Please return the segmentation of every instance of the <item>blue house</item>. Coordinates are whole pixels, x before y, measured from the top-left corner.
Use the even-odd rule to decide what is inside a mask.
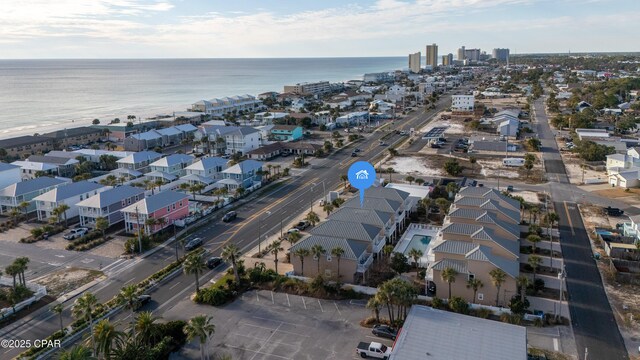
[[[303,128],[299,126],[291,125],[275,125],[271,130],[271,135],[275,140],[280,141],[295,141],[301,139],[303,136]]]
[[[254,160],[245,160],[222,171],[223,179],[218,182],[218,184],[224,185],[229,189],[236,189],[240,187],[247,188],[253,186],[255,182],[259,182],[261,178],[262,163]]]

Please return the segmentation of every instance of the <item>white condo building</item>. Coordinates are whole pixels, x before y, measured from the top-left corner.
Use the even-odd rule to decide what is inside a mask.
[[[204,113],[212,116],[220,118],[229,113],[244,111],[255,111],[259,109],[262,102],[251,95],[245,95],[220,98],[216,98],[209,100],[202,100],[192,104],[191,110]]]
[[[452,95],[452,103],[451,107],[452,111],[473,111],[474,107],[474,95]]]

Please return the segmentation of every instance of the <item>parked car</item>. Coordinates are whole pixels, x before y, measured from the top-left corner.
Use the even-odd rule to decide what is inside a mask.
[[[370,358],[384,359],[388,359],[391,353],[392,349],[383,344],[376,342],[367,343],[365,342],[360,342],[356,349],[356,353],[363,358],[372,357]]]
[[[83,236],[87,233],[89,229],[81,227],[82,228],[76,228],[72,229],[66,234],[62,237],[66,240],[71,240],[82,237]]]
[[[352,151],[358,153],[358,152],[362,151],[358,148],[356,148]]]
[[[355,151],[351,153],[351,157],[357,157],[358,155]]]
[[[203,240],[200,238],[195,238],[191,240],[185,245],[185,246],[186,251],[191,251],[200,246],[203,244]]]
[[[295,233],[299,233],[300,231],[300,230],[296,228],[292,228],[287,231],[288,234]]]
[[[474,187],[478,184],[476,180],[472,180],[469,184],[469,186]]]
[[[229,222],[235,220],[237,217],[237,212],[233,211],[230,211],[223,216],[222,221],[225,222]]]
[[[206,261],[206,265],[209,269],[213,269],[217,267],[221,264],[223,263],[223,259],[219,257],[211,257]]]
[[[508,185],[510,186],[507,186],[507,190],[508,192],[512,192],[514,191],[514,187],[512,185]]]
[[[604,209],[609,216],[622,216],[624,213],[624,211],[618,208],[613,208],[610,206],[608,206],[608,207]]]
[[[390,339],[395,341],[396,339],[397,334],[397,330],[387,325],[375,325],[372,330],[372,334],[376,336]]]
[[[431,143],[430,146],[432,148],[441,148],[441,145],[437,143]]]
[[[399,134],[402,136],[404,136],[408,135],[408,132],[403,130],[402,132],[401,130]]]
[[[310,226],[310,222],[306,220],[304,220],[299,222],[293,227],[301,231],[304,230]]]

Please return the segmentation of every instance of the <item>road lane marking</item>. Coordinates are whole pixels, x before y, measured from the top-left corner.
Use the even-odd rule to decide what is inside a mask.
[[[170,287],[169,290],[171,290],[180,284],[182,282],[177,282],[177,283]]]
[[[321,309],[321,312],[324,312],[323,308],[321,304],[320,299],[317,300],[319,305]]]
[[[339,309],[339,308],[336,302],[334,300],[333,304],[334,302],[335,307],[339,314],[340,315],[342,315],[340,310]]]
[[[563,202],[565,209],[566,213],[570,227],[572,235],[575,236],[575,232],[573,226],[569,212],[568,206],[566,201]]]
[[[305,310],[307,309],[306,304],[304,297],[301,297],[302,299]]]
[[[252,356],[250,360],[253,360],[260,350],[261,352],[263,348],[268,342],[269,344],[269,340],[277,333],[279,329],[282,325],[282,323],[281,322],[278,326],[264,342],[260,347],[256,353]]]
[[[559,351],[559,347],[558,340],[557,338],[553,338],[553,343],[554,351],[558,352]]]
[[[289,298],[288,293],[285,293],[286,295],[288,306],[291,307]]]
[[[267,355],[268,357],[271,356],[287,360],[292,360],[292,358],[289,358],[282,356],[270,353],[263,352],[249,349],[243,347],[235,346],[228,344],[224,344],[227,346],[231,348],[238,349],[238,350],[252,352],[256,354]]]
[[[256,292],[256,297],[258,303],[259,301],[259,299],[258,292]]]
[[[275,304],[274,299],[274,295],[272,290],[271,292],[272,304]]]
[[[135,278],[131,278],[131,279],[125,282],[124,284],[127,284],[135,280]]]

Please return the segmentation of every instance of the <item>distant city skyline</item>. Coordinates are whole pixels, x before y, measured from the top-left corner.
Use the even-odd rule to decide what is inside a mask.
[[[437,43],[439,54],[456,53],[459,47],[478,48],[490,54],[493,48],[510,48],[511,54],[534,53],[624,52],[639,51],[635,42],[629,40],[640,16],[640,2],[633,0],[462,0],[451,2],[432,0],[354,0],[347,3],[337,0],[310,3],[293,0],[266,2],[255,0],[215,3],[204,0],[62,0],[54,2],[46,0],[5,1],[0,17],[0,58],[10,59],[33,58],[221,58],[402,56],[424,50],[426,45]]]

